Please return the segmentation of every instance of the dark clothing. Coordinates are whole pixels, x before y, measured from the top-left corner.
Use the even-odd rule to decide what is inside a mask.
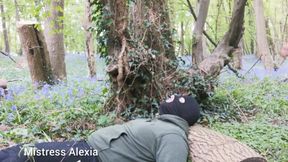
[[[17,145],[0,151],[0,162],[99,162],[97,159],[97,157],[92,155],[92,150],[90,146],[84,141],[70,141],[66,142],[47,142],[35,144],[34,149],[36,146],[37,150],[43,150],[43,152],[39,153],[41,155],[37,155],[37,153],[32,157],[30,157],[30,161],[27,156],[24,156],[24,151],[26,151],[25,155],[26,154],[29,154],[30,149],[28,149],[23,145]],[[89,151],[89,155],[87,156],[81,153],[80,155],[79,150],[83,150]],[[48,152],[49,150],[53,150],[52,152]],[[35,161],[32,160],[33,157]],[[62,151],[64,152],[59,152]],[[53,155],[55,156],[50,156]]]
[[[168,115],[162,115],[157,118],[152,120],[142,119],[136,119],[121,125],[116,125],[97,130],[93,134],[88,137],[88,144],[98,150],[99,156],[102,162],[186,162],[188,155],[188,146],[187,135],[189,127],[187,122],[178,116],[166,114]]]

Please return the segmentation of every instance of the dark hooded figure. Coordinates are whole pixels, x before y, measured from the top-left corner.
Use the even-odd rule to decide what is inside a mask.
[[[156,119],[139,119],[133,120],[121,125],[115,125],[100,129],[91,134],[86,141],[54,142],[39,143],[32,147],[28,147],[24,145],[19,145],[5,149],[0,151],[0,161],[3,162],[65,162],[186,162],[187,160],[189,148],[187,138],[189,126],[190,126],[197,122],[200,115],[199,105],[193,97],[189,96],[182,96],[174,95],[160,104],[159,115]]]

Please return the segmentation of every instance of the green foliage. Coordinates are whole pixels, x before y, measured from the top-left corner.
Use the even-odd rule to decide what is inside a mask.
[[[97,42],[97,49],[98,53],[108,61],[107,43],[108,37],[108,28],[110,24],[111,26],[112,21],[110,17],[108,12],[106,12],[104,8],[103,3],[100,2],[100,0],[94,0],[92,4],[92,22],[98,27],[96,28],[92,28],[91,30],[96,32]]]
[[[1,133],[5,139],[12,140],[16,142],[21,142],[39,139],[43,139],[46,135],[52,139],[67,138],[78,138],[86,135],[97,128],[110,124],[113,118],[113,116],[103,114],[101,107],[105,98],[99,92],[99,87],[100,85],[93,81],[88,81],[82,80],[81,83],[76,81],[69,83],[69,85],[62,84],[51,87],[49,85],[45,85],[41,90],[36,90],[31,87],[31,85],[21,86],[15,86],[11,95],[1,102],[0,120],[2,124],[9,126],[11,130],[6,132]]]
[[[269,161],[287,161],[288,153],[288,138],[287,133],[288,129],[287,124],[288,113],[287,84],[266,79],[264,80],[257,80],[245,81],[229,78],[229,80],[218,86],[215,90],[215,95],[210,99],[209,103],[210,107],[206,107],[206,118],[212,128],[225,134],[236,138],[254,148],[269,159]],[[213,113],[208,113],[207,109],[214,109]]]
[[[271,123],[267,122],[252,121],[247,123],[216,123],[212,125],[212,128],[217,130],[225,134],[235,138],[245,143],[255,149],[259,151],[263,156],[267,157],[269,161],[276,161],[283,162],[288,160],[288,133],[287,135],[288,128],[282,125],[272,125]]]
[[[9,83],[9,93],[5,98],[0,99],[0,124],[9,128],[6,130],[0,129],[1,142],[5,143],[11,141],[19,143],[22,142],[59,140],[68,139],[80,139],[85,138],[86,135],[97,129],[111,124],[114,119],[114,113],[105,113],[102,108],[107,94],[107,89],[103,83],[95,80],[95,78],[90,79],[86,77],[86,58],[75,55],[70,55],[66,58],[67,62],[68,83],[64,83],[54,86],[45,85],[42,89],[34,89],[31,84],[28,71],[28,67],[21,69],[16,68],[14,63],[13,65],[9,59],[4,59],[0,56],[0,76],[10,80],[19,79],[18,81]],[[99,76],[103,75],[99,70]],[[103,68],[104,64],[99,64]]]

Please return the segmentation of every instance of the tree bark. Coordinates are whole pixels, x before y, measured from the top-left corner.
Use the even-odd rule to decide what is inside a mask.
[[[230,137],[224,135],[212,130],[203,127],[199,125],[191,126],[188,137],[189,145],[191,160],[194,162],[208,162],[212,161],[227,162],[243,162],[241,161],[250,162],[267,162],[267,160],[265,159],[255,151],[246,145]]]
[[[180,46],[180,54],[183,55],[184,55],[185,50],[185,46],[184,33],[185,35],[184,28],[184,24],[182,20],[181,23],[181,28],[180,43],[181,43]]]
[[[129,69],[127,51],[128,46],[126,33],[127,29],[128,19],[128,7],[125,0],[102,0],[104,16],[104,19],[113,21],[106,26],[108,40],[107,41],[107,47],[108,55],[112,58],[109,63],[107,70],[108,73],[112,82],[112,89],[115,93],[113,95],[113,102],[116,100],[115,104],[112,106],[116,106],[115,111],[116,109],[117,117],[119,117],[121,112],[125,109],[128,103],[129,99],[126,95],[124,95],[127,88],[127,84],[125,84],[126,78],[129,73]]]
[[[266,31],[264,13],[263,4],[263,0],[254,0],[254,8],[256,20],[256,42],[257,48],[256,55],[261,58],[261,59],[263,62],[266,69],[273,69],[274,65],[273,64],[273,59],[269,49],[269,45],[268,44]]]
[[[90,28],[92,25],[92,10],[91,12],[92,1],[90,0],[85,0],[85,16],[84,25],[83,25],[85,30],[86,42],[85,40],[86,47],[87,59],[89,71],[89,76],[92,78],[96,76],[95,58],[94,55],[95,52],[94,47],[93,35],[91,31],[90,32]]]
[[[134,29],[132,35],[140,42],[142,42],[154,51],[155,54],[164,56],[170,59],[174,60],[176,59],[175,52],[174,43],[171,28],[169,12],[167,0],[157,0],[145,1],[137,0],[134,2],[132,2],[131,12],[131,20],[129,20],[129,25]]]
[[[47,5],[47,11],[49,15],[45,21],[44,25],[45,27],[44,32],[46,40],[50,58],[52,69],[53,74],[56,81],[65,80],[66,80],[66,71],[65,58],[64,39],[63,30],[64,24],[63,26],[64,8],[64,0],[51,0],[51,1],[50,5]]]
[[[236,0],[234,3],[233,13],[231,21],[229,25],[229,29],[226,33],[221,41],[214,50],[212,54],[201,62],[199,66],[199,68],[202,74],[206,77],[215,77],[219,75],[224,66],[228,64],[230,61],[230,57],[232,54],[234,50],[238,48],[238,45],[243,34],[244,28],[243,29],[244,19],[245,5],[247,1],[248,0]]]
[[[4,40],[5,48],[5,52],[10,53],[10,48],[8,34],[8,30],[6,26],[6,19],[5,14],[3,1],[1,0],[0,1],[0,9],[2,20],[2,27]]]
[[[204,79],[210,76],[217,76],[225,65],[229,63],[233,50],[237,48],[242,35],[243,30],[244,12],[246,0],[239,0],[235,1],[234,10],[229,30],[224,37],[215,50],[214,53],[201,62],[199,70],[190,69],[189,72],[177,69],[175,65],[170,63],[170,59],[164,54],[155,53],[155,48],[155,42],[148,37],[153,34],[153,39],[163,43],[164,39],[161,39],[161,33],[154,34],[149,26],[151,23],[155,25],[159,24],[159,20],[153,8],[149,7],[148,14],[146,8],[152,4],[146,4],[139,0],[133,1],[129,6],[133,6],[131,15],[127,15],[128,8],[124,0],[103,0],[104,20],[111,22],[103,30],[108,32],[107,46],[109,57],[109,64],[107,70],[111,80],[112,90],[113,94],[105,106],[109,110],[116,110],[118,117],[127,108],[132,111],[138,108],[142,108],[148,110],[148,112],[154,111],[153,102],[163,100],[167,95],[176,94],[195,94],[200,101],[208,97],[210,92],[214,89],[210,79]],[[146,24],[145,19],[150,23]],[[128,113],[128,115],[133,115],[133,113]],[[136,12],[139,11],[145,10],[142,12]]]
[[[16,21],[20,21],[20,17],[18,4],[17,0],[14,0],[15,9],[15,13],[16,17],[15,16],[16,20]]]
[[[204,27],[206,20],[207,17],[210,0],[201,0],[199,3],[199,7],[197,19],[194,30],[193,31],[192,42],[193,40],[192,49],[192,63],[197,66],[203,61],[204,57],[204,50],[206,49],[203,49],[203,35]]]
[[[42,32],[35,27],[36,24],[32,24],[26,23],[22,24],[19,24],[17,28],[18,28],[18,31],[20,38],[21,43],[23,48],[23,52],[24,52],[27,58],[28,63],[31,77],[32,81],[37,87],[43,85],[44,83],[53,84],[53,78],[50,61],[49,57],[49,53],[47,49],[47,47],[44,36],[43,36]]]

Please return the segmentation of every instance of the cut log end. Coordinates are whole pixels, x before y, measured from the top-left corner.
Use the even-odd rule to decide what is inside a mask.
[[[199,125],[191,126],[189,133],[188,140],[189,138],[189,146],[191,158],[194,162],[215,162],[219,161],[228,162],[266,162],[265,158],[264,158],[259,154],[255,151],[246,145],[233,138],[224,135]]]
[[[40,25],[40,23],[35,21],[19,21],[19,23],[18,21],[16,25],[18,29],[19,28],[20,28],[26,25]]]

